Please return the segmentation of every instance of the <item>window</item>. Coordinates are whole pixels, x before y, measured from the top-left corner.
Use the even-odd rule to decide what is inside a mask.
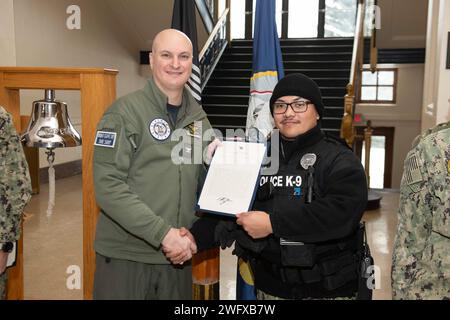
[[[378,103],[396,103],[396,93],[397,73],[397,69],[380,69],[373,73],[369,70],[362,70],[362,82],[360,96],[360,102],[367,103],[365,102]]]

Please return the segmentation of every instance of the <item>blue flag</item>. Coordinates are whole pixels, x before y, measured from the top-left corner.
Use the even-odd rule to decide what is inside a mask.
[[[256,11],[254,31],[253,52],[253,72],[250,81],[250,93],[249,106],[247,115],[246,132],[247,138],[251,141],[262,141],[269,135],[274,127],[273,119],[271,115],[269,103],[272,92],[279,79],[284,78],[284,70],[275,17],[275,0],[256,0]],[[253,275],[249,263],[239,258],[238,263],[236,291],[236,298],[239,300],[256,300],[256,295],[254,284]]]
[[[282,59],[282,55],[277,30],[275,15],[275,0],[256,0],[256,11],[254,31],[253,52],[253,73],[250,82],[250,95],[246,126],[247,137],[252,141],[262,140],[267,137],[274,127],[273,119],[270,112],[269,101],[273,90],[279,79],[284,78],[284,71]]]

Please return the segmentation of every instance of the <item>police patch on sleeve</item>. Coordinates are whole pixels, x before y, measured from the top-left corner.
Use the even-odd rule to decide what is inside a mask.
[[[159,118],[158,119],[154,119],[150,124],[149,126],[149,130],[152,136],[156,139],[160,141],[166,140],[170,135],[171,134],[171,130],[169,125],[167,121],[163,119]]]
[[[94,145],[97,146],[105,147],[110,148],[114,148],[115,146],[116,139],[117,133],[115,132],[101,131],[97,131],[95,140]]]

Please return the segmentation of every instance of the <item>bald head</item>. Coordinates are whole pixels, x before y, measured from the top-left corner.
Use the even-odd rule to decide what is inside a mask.
[[[183,33],[174,29],[166,29],[157,34],[154,39],[150,56],[150,63],[155,83],[168,97],[170,104],[173,96],[180,97],[184,87],[190,76],[192,71],[193,49],[192,43],[188,37]]]
[[[154,39],[152,45],[152,52],[156,52],[160,48],[162,44],[167,43],[168,41],[176,43],[180,46],[184,46],[187,50],[187,47],[192,55],[193,47],[192,43],[187,35],[180,31],[175,29],[165,29],[157,34]]]

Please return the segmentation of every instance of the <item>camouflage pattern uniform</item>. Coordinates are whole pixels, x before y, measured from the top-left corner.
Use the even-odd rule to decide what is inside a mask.
[[[393,251],[392,278],[393,299],[450,299],[450,156],[450,121],[425,132],[414,141],[412,150],[407,155],[401,184],[398,229]]]
[[[27,163],[25,158],[20,140],[13,123],[11,115],[0,106],[0,246],[7,242],[13,242],[19,239],[20,235],[20,225],[22,213],[25,206],[29,202],[31,191],[31,185]],[[0,276],[0,300],[5,298],[6,288],[6,272]]]

